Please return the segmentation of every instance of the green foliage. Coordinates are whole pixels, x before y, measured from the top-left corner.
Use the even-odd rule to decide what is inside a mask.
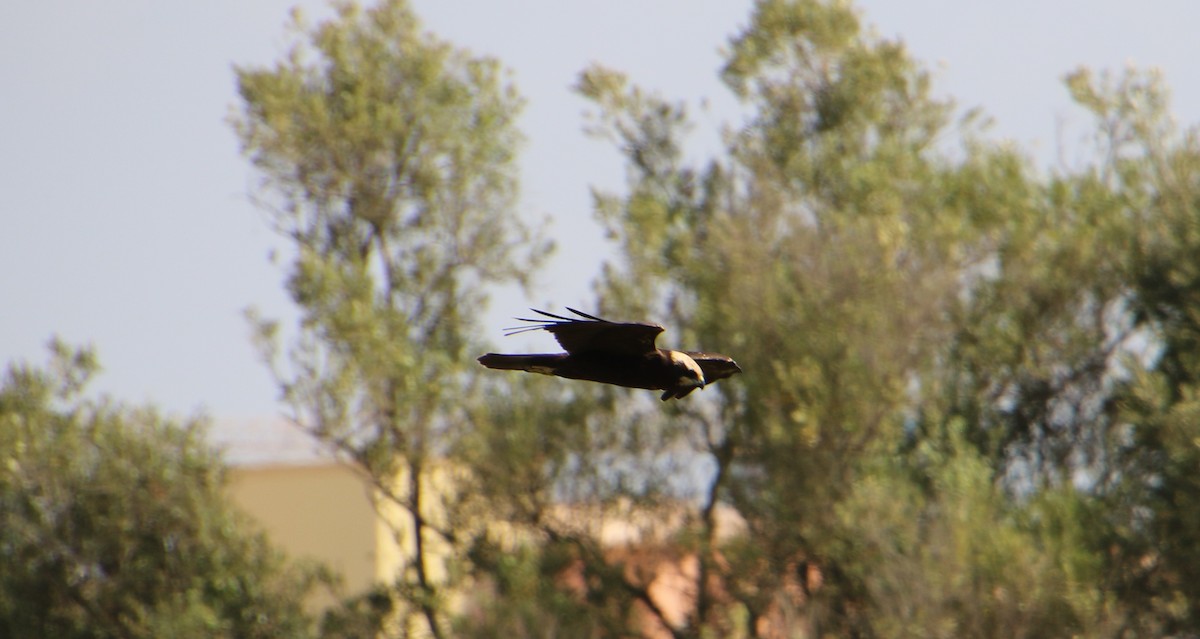
[[[473,552],[482,577],[475,593],[473,607],[459,617],[455,636],[482,639],[512,637],[603,637],[621,633],[622,627],[605,628],[601,609],[588,603],[581,593],[564,586],[573,567],[578,566],[577,555],[568,544],[553,542],[536,546],[522,546],[507,550],[482,542]]]
[[[432,415],[462,391],[458,376],[469,360],[474,311],[483,301],[483,284],[525,279],[530,263],[543,252],[511,209],[516,186],[512,160],[520,138],[512,123],[521,103],[494,60],[474,57],[422,32],[405,2],[387,2],[366,11],[352,3],[337,3],[337,17],[312,27],[295,17],[293,47],[285,59],[271,69],[238,69],[243,106],[233,122],[248,155],[263,177],[262,197],[279,232],[295,243],[296,252],[287,287],[303,313],[301,337],[293,352],[294,376],[281,371],[285,393],[315,430],[369,453],[375,443],[419,455],[436,433],[396,430],[431,427]],[[273,324],[263,323],[269,356]]]
[[[847,532],[829,552],[838,558],[851,583],[861,584],[861,591],[852,593],[867,603],[869,612],[856,621],[879,637],[1026,637],[1105,636],[1114,633],[1120,619],[1112,616],[1113,597],[1102,592],[1103,562],[1093,551],[1097,546],[1097,510],[1091,498],[1070,488],[1043,491],[1030,503],[1015,502],[992,479],[994,468],[963,438],[964,423],[956,422],[944,442],[925,441],[907,457],[881,461],[881,467],[865,475],[838,507],[839,525]],[[843,596],[837,591],[824,596]]]
[[[206,442],[200,422],[178,423],[164,418],[150,408],[130,408],[81,396],[99,366],[91,350],[74,350],[57,341],[52,344],[53,357],[46,368],[11,364],[0,387],[0,525],[0,634],[7,637],[303,637],[312,633],[312,620],[301,609],[312,578],[291,567],[225,502],[223,466]]]

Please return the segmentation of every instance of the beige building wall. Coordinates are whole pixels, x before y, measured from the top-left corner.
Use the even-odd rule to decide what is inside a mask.
[[[388,581],[398,566],[399,554],[392,549],[391,536],[382,525],[371,502],[371,492],[365,480],[348,467],[335,461],[299,465],[272,465],[235,467],[231,471],[229,488],[234,501],[261,524],[274,543],[284,549],[293,557],[320,560],[342,576],[345,595],[359,594],[379,581]],[[314,603],[317,607],[333,603],[327,595]]]

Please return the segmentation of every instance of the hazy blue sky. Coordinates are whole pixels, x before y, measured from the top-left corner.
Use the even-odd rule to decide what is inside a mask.
[[[235,101],[232,64],[267,64],[280,54],[289,0],[218,0],[186,2],[5,2],[0,9],[0,364],[20,358],[42,362],[50,335],[97,346],[106,369],[97,387],[127,401],[153,401],[171,411],[241,419],[276,414],[275,390],[250,344],[241,309],[254,304],[270,317],[291,315],[280,285],[281,271],[266,259],[276,241],[245,195],[252,176],[224,119]],[[418,0],[414,5],[428,28],[466,48],[500,57],[529,101],[522,123],[529,140],[523,155],[523,207],[535,218],[550,214],[559,250],[533,300],[495,300],[488,316],[497,342],[504,319],[521,312],[528,303],[589,306],[592,281],[605,250],[590,209],[588,186],[620,187],[622,167],[614,150],[580,133],[584,103],[569,90],[577,72],[593,61],[626,71],[641,85],[695,103],[706,97],[712,106],[697,115],[699,150],[714,143],[716,126],[734,110],[717,79],[718,49],[746,21],[751,2],[722,0],[611,0],[602,5],[554,0]],[[914,54],[937,70],[937,92],[955,97],[961,107],[981,106],[996,119],[995,135],[1016,140],[1044,160],[1053,160],[1059,128],[1078,136],[1085,118],[1070,108],[1059,78],[1079,64],[1116,70],[1128,64],[1161,67],[1174,91],[1173,109],[1183,123],[1200,122],[1200,77],[1194,69],[1200,11],[1193,2],[1031,1],[992,3],[874,0],[858,5],[882,35],[902,37]],[[325,15],[323,3],[311,2],[311,16]]]

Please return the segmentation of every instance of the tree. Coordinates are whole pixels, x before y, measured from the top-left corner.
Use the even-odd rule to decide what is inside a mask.
[[[946,206],[925,183],[944,181],[948,168],[936,155],[934,141],[947,125],[948,106],[929,97],[929,81],[898,45],[861,34],[857,16],[846,5],[813,2],[766,2],[758,4],[746,30],[733,39],[723,78],[750,110],[749,122],[731,135],[728,155],[696,170],[681,164],[682,109],[628,87],[618,73],[595,69],[584,75],[580,89],[600,106],[602,119],[629,154],[630,194],[600,200],[600,213],[618,240],[630,272],[608,279],[606,293],[619,304],[629,299],[656,299],[673,325],[689,327],[695,341],[745,360],[744,385],[722,388],[715,412],[688,414],[697,451],[715,470],[700,513],[702,573],[720,573],[750,632],[763,632],[800,577],[784,569],[818,563],[826,568],[825,591],[841,590],[829,607],[830,628],[854,628],[859,584],[850,583],[827,551],[842,535],[835,513],[873,458],[900,445],[911,380],[932,363],[930,346],[943,336],[961,251],[973,238],[938,218]],[[733,506],[748,522],[748,539],[723,548],[713,540],[711,513],[721,503]],[[692,628],[723,623],[733,612],[709,606],[701,595]],[[630,295],[624,281],[643,287]]]
[[[522,102],[495,60],[473,56],[423,32],[406,1],[389,0],[366,10],[351,2],[335,2],[336,16],[313,26],[294,15],[291,50],[274,67],[237,69],[242,105],[233,122],[246,154],[263,178],[260,196],[277,231],[292,243],[295,251],[286,286],[303,315],[287,365],[281,360],[275,322],[260,321],[264,351],[271,360],[295,422],[365,469],[385,503],[405,513],[395,532],[412,540],[413,555],[394,589],[410,613],[400,626],[442,636],[447,628],[446,607],[454,575],[463,572],[443,561],[463,558],[472,524],[468,495],[446,484],[431,486],[432,474],[462,472],[454,457],[458,441],[472,432],[467,410],[477,401],[473,378],[478,313],[489,285],[524,281],[547,248],[512,210],[516,184],[514,157],[521,138],[514,124]]]
[[[99,367],[93,351],[73,349],[55,340],[47,368],[10,363],[0,389],[0,548],[5,568],[0,573],[0,633],[7,637],[245,637],[312,636],[314,620],[303,612],[303,601],[316,576],[291,565],[226,502],[224,469],[216,452],[205,442],[203,423],[167,420],[151,408],[130,408],[105,399],[92,401],[82,394]]]

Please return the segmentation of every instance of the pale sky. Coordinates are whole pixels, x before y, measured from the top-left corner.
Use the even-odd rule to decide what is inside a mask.
[[[273,318],[294,316],[281,289],[282,270],[266,259],[271,246],[280,246],[246,196],[253,176],[225,119],[236,100],[232,64],[269,64],[283,51],[283,26],[293,0],[217,0],[190,2],[7,2],[0,5],[0,245],[0,362],[45,360],[45,344],[52,335],[97,347],[105,369],[95,388],[132,403],[152,402],[177,415],[202,411],[221,420],[277,415],[276,391],[251,345],[242,310],[252,304]],[[502,59],[529,103],[521,123],[528,140],[522,156],[523,208],[532,218],[553,217],[549,231],[559,248],[533,299],[494,299],[486,321],[497,344],[507,320],[530,304],[590,307],[592,281],[607,250],[590,211],[589,185],[615,188],[623,184],[620,158],[608,144],[586,138],[580,130],[585,103],[569,90],[578,72],[593,61],[628,72],[639,85],[692,103],[700,151],[715,143],[718,123],[735,116],[732,102],[717,79],[718,49],[747,19],[751,3],[745,0],[612,0],[602,4],[543,0],[416,0],[414,4],[426,27],[458,45]],[[1200,75],[1192,68],[1200,53],[1195,33],[1200,7],[1192,2],[1036,1],[993,3],[875,0],[859,3],[867,21],[885,36],[902,38],[915,56],[936,69],[936,93],[954,97],[961,108],[980,106],[996,120],[995,136],[1015,140],[1045,162],[1053,159],[1060,129],[1078,134],[1087,120],[1070,107],[1060,77],[1079,65],[1118,70],[1129,64],[1160,67],[1173,91],[1172,109],[1182,123],[1200,123]],[[327,13],[322,2],[304,2],[314,17]],[[694,108],[703,98],[711,104],[706,113]]]

